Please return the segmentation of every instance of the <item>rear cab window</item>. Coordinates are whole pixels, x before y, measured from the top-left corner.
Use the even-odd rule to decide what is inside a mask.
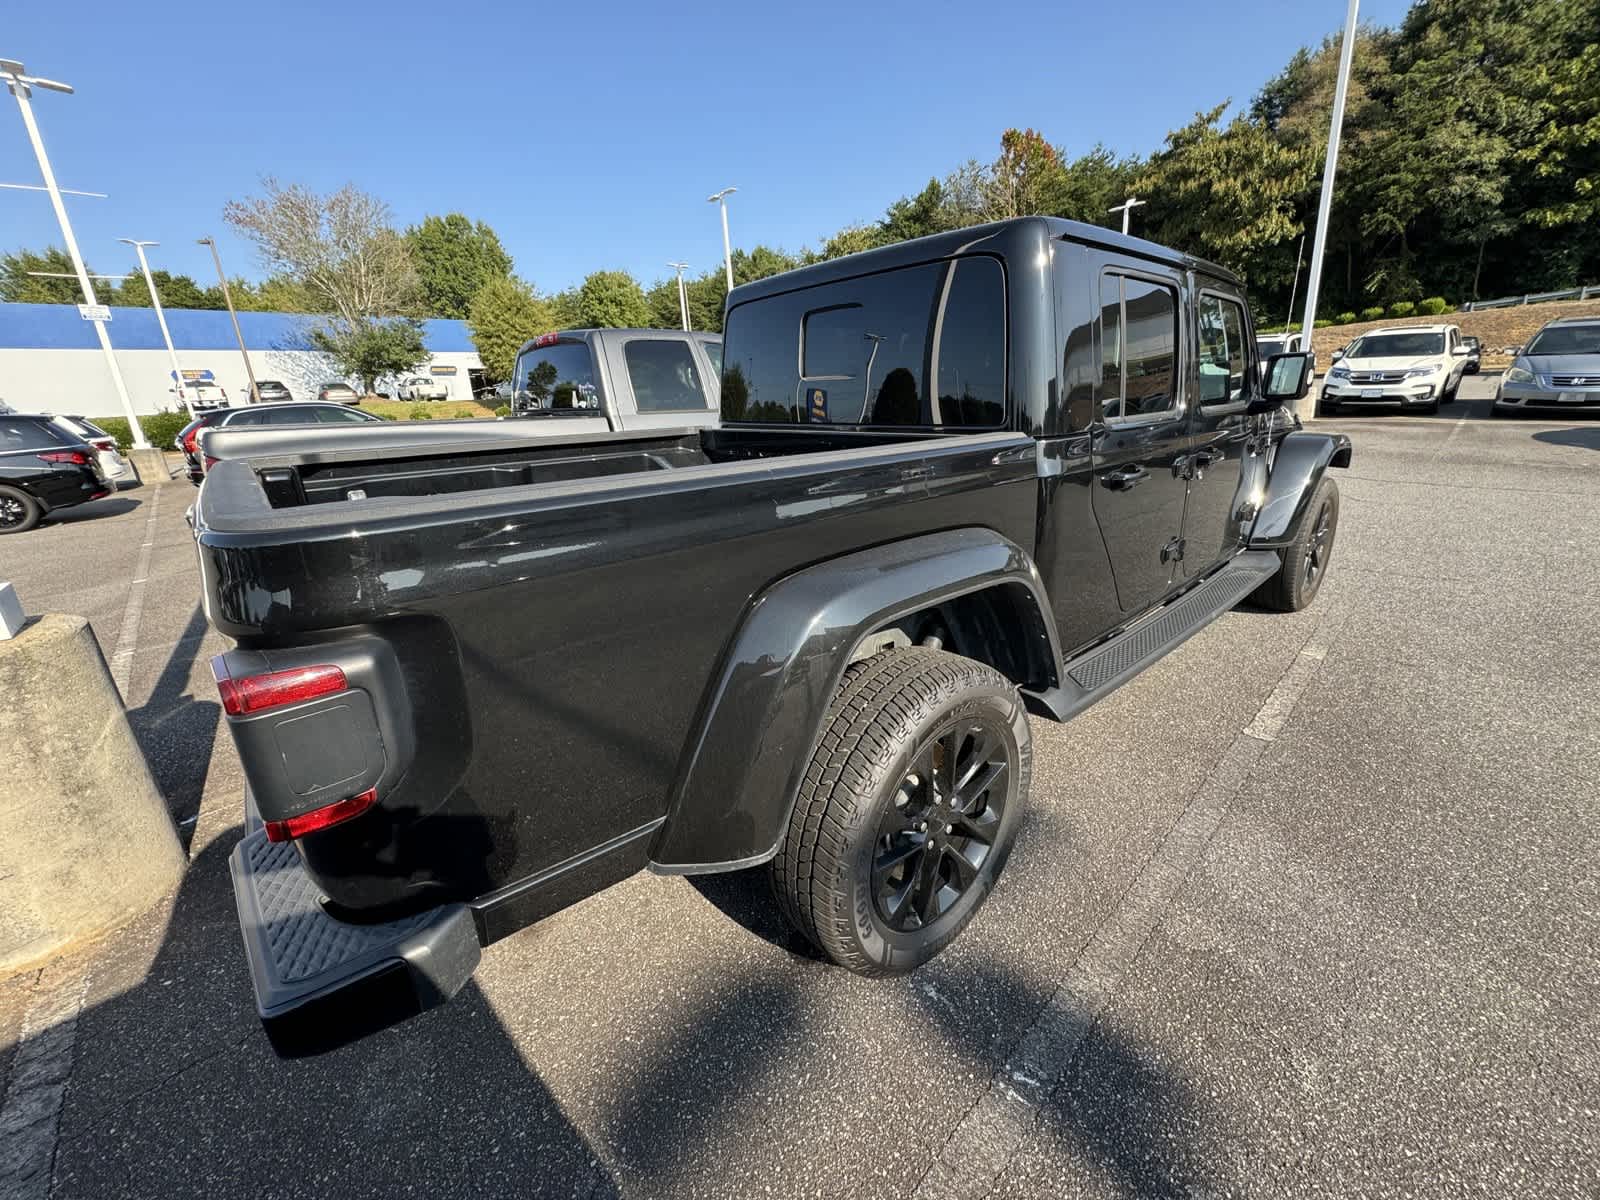
[[[708,407],[705,390],[690,345],[681,339],[635,338],[624,343],[623,355],[637,410],[641,413],[703,410]]]
[[[513,381],[513,411],[520,415],[580,415],[591,413],[599,407],[592,351],[584,340],[573,338],[547,340],[540,338],[539,343],[520,354],[515,365]]]
[[[907,267],[745,302],[729,313],[723,346],[722,418],[731,422],[797,422],[864,427],[992,428],[1004,424],[1007,332],[1004,270],[998,259],[970,256]]]

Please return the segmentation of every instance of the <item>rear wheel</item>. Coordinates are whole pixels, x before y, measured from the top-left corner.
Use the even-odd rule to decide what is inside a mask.
[[[1029,788],[1032,746],[1025,711],[1014,686],[994,669],[975,661],[932,649],[915,648],[884,653],[850,669],[825,718],[822,736],[806,773],[789,828],[768,873],[785,918],[836,963],[863,975],[904,974],[932,958],[959,934],[986,898],[1009,854]]]
[[[43,508],[34,498],[19,489],[8,486],[0,486],[0,534],[24,532],[35,527],[43,516]]]
[[[1324,399],[1318,402],[1315,415],[1328,417],[1337,416],[1340,410],[1338,404],[1330,400]]]
[[[1294,542],[1285,549],[1281,569],[1252,595],[1253,602],[1282,611],[1299,611],[1311,603],[1320,589],[1329,564],[1336,536],[1339,514],[1339,493],[1335,482],[1325,477],[1318,484]]]

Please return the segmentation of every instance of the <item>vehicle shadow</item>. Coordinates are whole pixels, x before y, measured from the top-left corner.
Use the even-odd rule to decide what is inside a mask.
[[[128,513],[139,507],[141,502],[139,498],[114,496],[52,511],[45,519],[45,523],[65,525],[87,522]]]
[[[131,727],[186,844],[194,828],[188,821],[198,813],[209,770],[212,748],[220,716],[220,706],[213,700],[197,700],[189,694],[189,681],[208,628],[202,607],[197,603],[144,705],[127,713]]]
[[[615,1197],[621,1194],[596,1154],[537,1074],[531,1071],[479,988],[471,981],[447,1006],[317,1057],[282,1061],[275,1056],[259,1026],[235,917],[226,859],[242,830],[236,828],[211,840],[190,865],[153,958],[140,983],[94,1002],[79,1016],[72,1073],[54,1165],[52,1197],[203,1198],[309,1195],[380,1198],[414,1193],[437,1196]]]
[[[1600,450],[1600,423],[1586,428],[1573,428],[1558,430],[1541,431],[1532,435],[1534,441],[1552,445],[1575,447],[1593,450]]]

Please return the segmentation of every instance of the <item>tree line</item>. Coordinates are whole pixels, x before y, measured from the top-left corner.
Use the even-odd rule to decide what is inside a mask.
[[[1355,46],[1322,286],[1322,312],[1350,319],[1363,311],[1436,310],[1441,302],[1600,283],[1600,0],[1431,0],[1413,5],[1397,28],[1362,27]],[[1073,158],[1035,129],[1006,129],[993,161],[971,160],[890,204],[878,219],[852,224],[798,253],[761,245],[732,254],[736,283],[897,241],[1030,213],[1110,225],[1109,209],[1134,194],[1146,201],[1133,215],[1133,233],[1222,263],[1246,277],[1262,324],[1287,315],[1291,295],[1303,295],[1339,54],[1335,36],[1301,50],[1230,120],[1228,97],[1174,131],[1149,156],[1121,155],[1102,145]],[[596,270],[575,287],[547,294],[521,278],[493,228],[455,212],[397,231],[387,204],[350,186],[327,195],[267,179],[261,195],[227,204],[224,216],[255,245],[268,277],[262,282],[229,281],[238,307],[320,314],[313,339],[362,380],[409,370],[424,358],[421,317],[466,319],[489,377],[505,379],[524,339],[556,328],[680,325],[676,278],[642,284],[622,270]],[[71,272],[64,253],[54,248],[0,255],[0,299],[78,301],[75,281],[34,277],[29,271]],[[727,285],[721,265],[685,281],[692,327],[720,331]],[[176,307],[221,307],[221,293],[185,276],[154,272],[162,301]],[[148,303],[145,281],[135,275],[112,289],[111,303]]]

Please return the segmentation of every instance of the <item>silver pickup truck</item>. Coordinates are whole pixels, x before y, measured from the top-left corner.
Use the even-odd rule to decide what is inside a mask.
[[[615,431],[715,425],[719,412],[722,338],[716,334],[654,329],[588,329],[549,333],[526,342],[518,353],[512,381],[512,416],[559,423],[552,433],[587,435]]]

